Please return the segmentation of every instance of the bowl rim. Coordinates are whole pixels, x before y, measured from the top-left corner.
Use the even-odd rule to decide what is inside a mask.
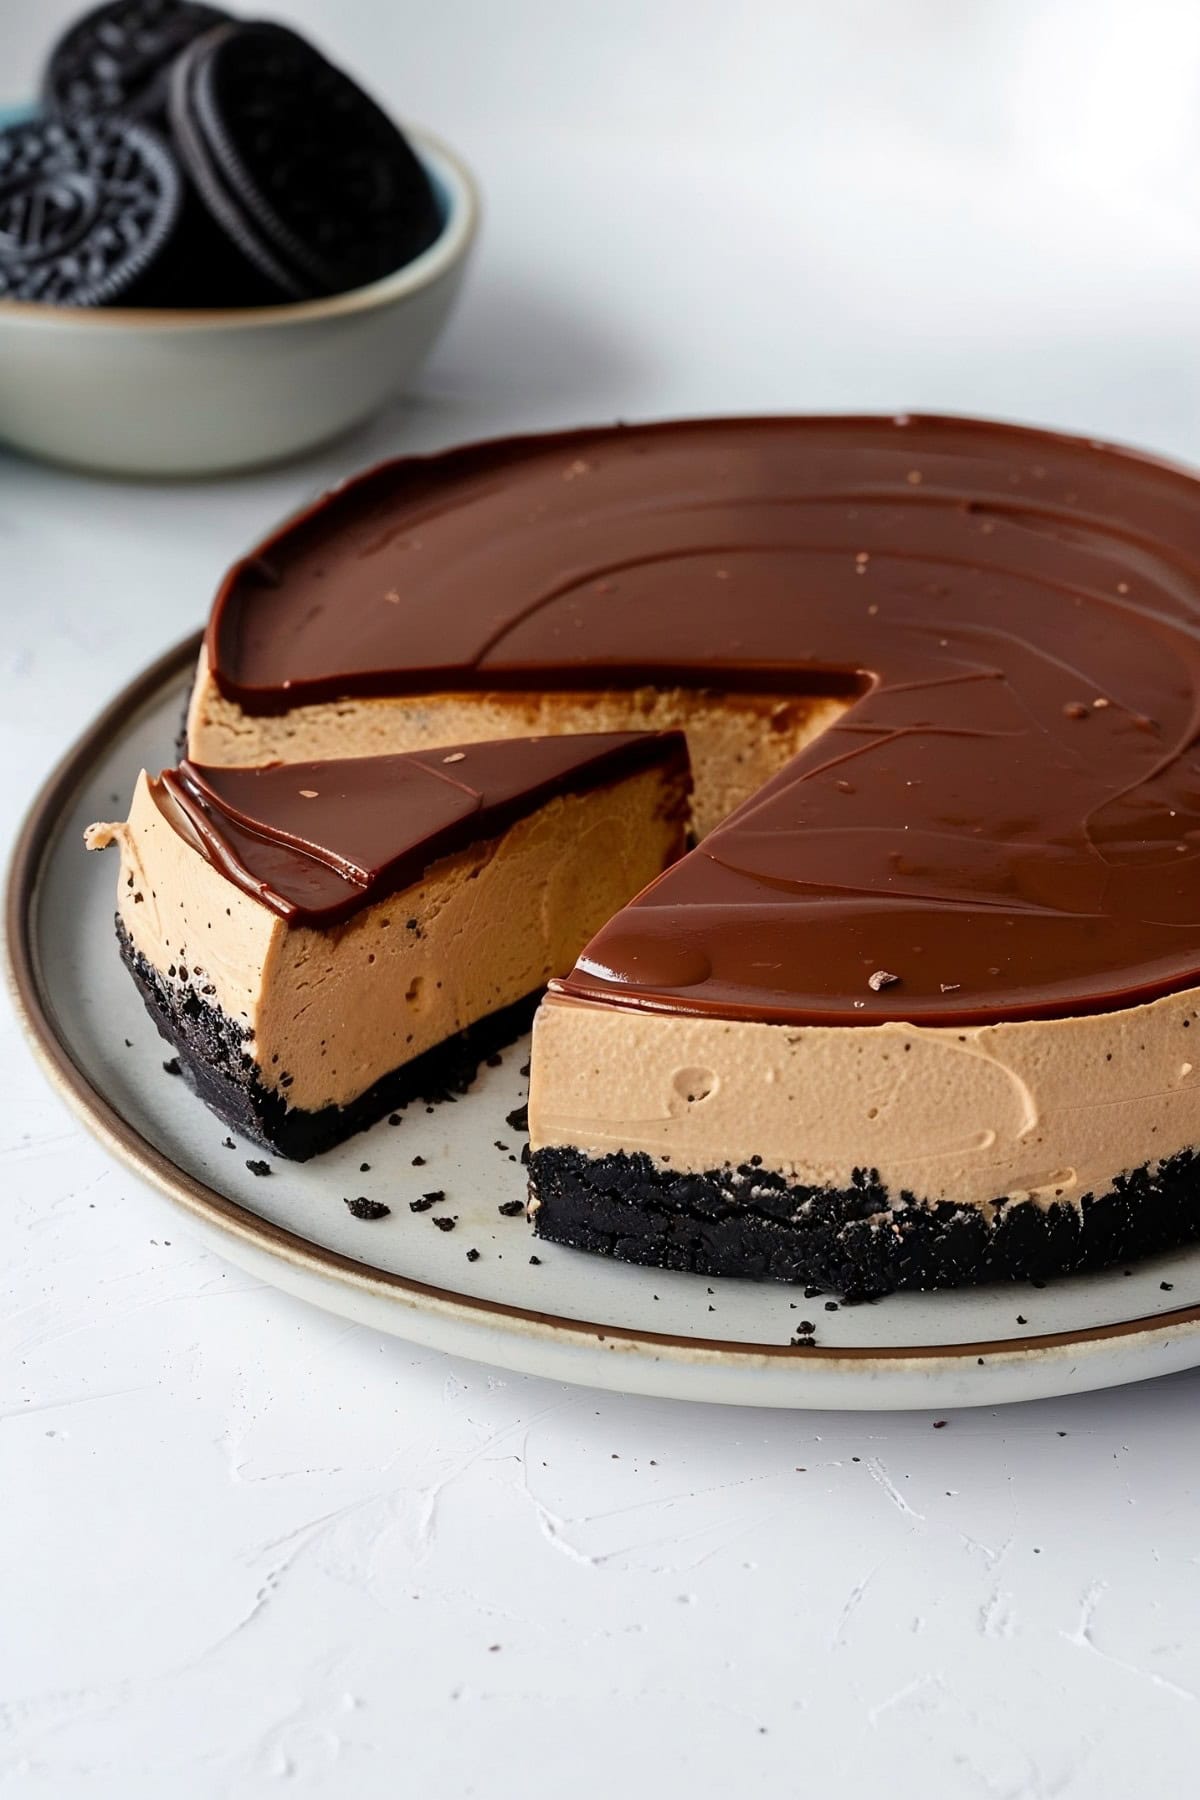
[[[314,300],[255,307],[199,308],[73,307],[0,299],[0,325],[7,321],[51,330],[63,326],[104,331],[146,329],[177,332],[237,330],[309,324],[384,308],[429,286],[464,259],[478,232],[482,206],[479,186],[467,163],[440,138],[423,128],[404,123],[403,130],[445,186],[448,198],[447,216],[438,237],[423,252],[396,271],[368,285]]]

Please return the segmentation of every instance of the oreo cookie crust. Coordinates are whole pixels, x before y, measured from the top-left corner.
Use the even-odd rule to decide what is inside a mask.
[[[929,1290],[992,1281],[1039,1280],[1106,1267],[1179,1247],[1200,1238],[1200,1153],[1188,1149],[1162,1163],[1117,1176],[1108,1192],[1071,1204],[997,1201],[992,1208],[919,1203],[911,1194],[890,1195],[873,1171],[857,1170],[848,1189],[790,1186],[781,1175],[750,1165],[696,1174],[666,1172],[642,1152],[590,1158],[574,1149],[542,1148],[530,1156],[530,1191],[535,1232],[545,1240],[643,1265],[709,1276],[770,1278],[863,1299],[903,1290]]]
[[[327,1106],[315,1111],[288,1106],[278,1090],[265,1087],[253,1056],[247,1051],[245,1030],[208,999],[183,967],[176,980],[169,981],[137,950],[118,918],[116,928],[121,955],[161,1036],[175,1049],[184,1079],[217,1116],[240,1134],[290,1160],[306,1161],[379,1121],[386,1114],[415,1100],[434,1102],[467,1092],[485,1058],[511,1045],[530,1025],[539,995],[534,994],[471,1025],[423,1055],[388,1073],[346,1107]]]
[[[0,131],[0,298],[82,307],[116,304],[153,304],[158,298],[181,215],[182,183],[166,145],[147,128],[116,117],[37,119]]]
[[[188,0],[109,0],[74,22],[57,41],[49,56],[42,83],[42,101],[49,111],[94,116],[116,112],[133,119],[158,121],[165,109],[168,71],[176,56],[197,37],[228,21],[229,15],[217,7]]]
[[[429,247],[441,229],[440,209],[428,176],[399,129],[355,83],[296,34],[277,24],[228,25],[196,41],[175,63],[171,80],[168,115],[184,167],[209,210],[245,256],[285,297],[300,301],[348,291],[389,275]]]

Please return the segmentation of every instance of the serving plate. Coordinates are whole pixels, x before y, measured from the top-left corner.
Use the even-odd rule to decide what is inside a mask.
[[[177,646],[135,679],[82,735],[33,804],[14,855],[8,891],[8,954],[17,1007],[50,1080],[108,1150],[188,1215],[197,1232],[228,1258],[278,1286],[354,1321],[442,1350],[545,1377],[686,1400],[787,1407],[896,1409],[996,1404],[1121,1384],[1200,1365],[1200,1248],[1039,1288],[1026,1284],[890,1298],[854,1307],[788,1287],[643,1270],[535,1241],[523,1218],[498,1209],[523,1197],[522,1133],[508,1121],[525,1099],[528,1040],[517,1042],[456,1104],[416,1105],[309,1165],[290,1165],[234,1138],[163,1065],[169,1058],[119,960],[112,928],[116,861],[83,853],[82,830],[91,820],[123,816],[138,770],[170,762],[199,636]],[[391,1215],[372,1223],[353,1218],[343,1201],[361,1195],[389,1203]],[[447,1197],[425,1211],[409,1203],[434,1190]],[[248,1167],[266,1160],[269,1176]]]

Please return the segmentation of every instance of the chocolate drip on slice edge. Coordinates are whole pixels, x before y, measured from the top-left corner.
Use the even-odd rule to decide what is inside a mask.
[[[185,760],[150,784],[156,801],[178,831],[234,884],[294,925],[329,927],[420,879],[435,861],[500,834],[560,794],[579,794],[657,765],[673,767],[686,794],[687,749],[681,732],[630,732],[555,738],[510,739],[448,746],[437,751],[255,767],[202,767]]]

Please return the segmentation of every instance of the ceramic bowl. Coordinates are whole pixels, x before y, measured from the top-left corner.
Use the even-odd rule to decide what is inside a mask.
[[[364,288],[313,302],[228,311],[79,309],[0,301],[0,440],[43,458],[101,472],[155,477],[209,475],[281,460],[320,444],[358,424],[402,390],[430,351],[451,310],[477,229],[480,202],[472,175],[453,153],[425,133],[409,129],[409,140],[427,167],[444,205],[444,227],[433,245],[401,270]]]

